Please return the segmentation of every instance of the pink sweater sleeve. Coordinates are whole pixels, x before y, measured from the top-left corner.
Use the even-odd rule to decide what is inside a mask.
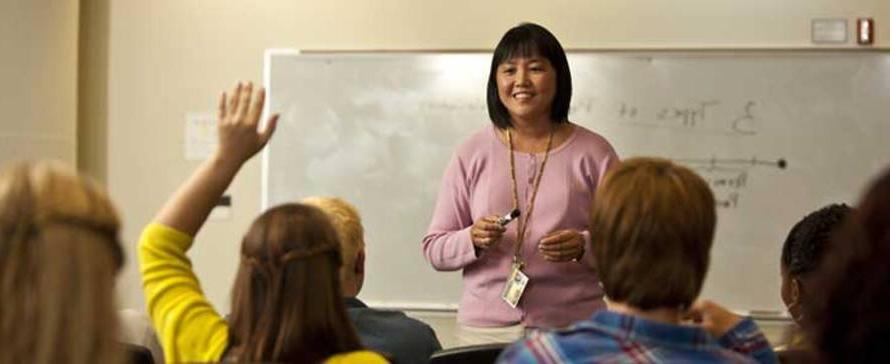
[[[473,223],[470,205],[469,186],[466,167],[461,159],[460,155],[456,154],[452,159],[443,176],[436,205],[430,226],[426,235],[423,240],[423,252],[425,257],[436,270],[443,271],[451,271],[461,269],[477,259],[475,251],[470,236],[470,230]]]
[[[598,176],[597,177],[597,187],[603,182],[603,180],[608,171],[617,167],[619,162],[617,155],[612,151],[609,152],[599,162],[600,167]],[[595,268],[596,264],[595,259],[592,253],[592,243],[589,229],[582,232],[584,240],[584,247],[585,251],[580,261],[584,265]]]

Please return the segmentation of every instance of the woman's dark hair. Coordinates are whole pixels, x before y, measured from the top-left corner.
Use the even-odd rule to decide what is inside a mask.
[[[851,209],[845,204],[831,204],[809,214],[793,226],[786,239],[782,249],[781,261],[782,265],[792,277],[797,277],[815,270],[820,262],[832,232],[840,225]]]
[[[302,204],[285,204],[268,210],[256,219],[242,241],[240,266],[237,273],[233,291],[229,357],[238,361],[257,362],[272,362],[317,363],[335,354],[362,349],[357,334],[350,323],[340,291],[339,268],[341,263],[340,246],[336,232],[325,214],[317,208]]]
[[[493,124],[499,128],[503,129],[511,126],[511,119],[508,111],[499,98],[496,76],[498,66],[514,57],[524,57],[539,56],[548,60],[556,73],[556,91],[551,108],[551,122],[560,123],[568,122],[568,115],[572,92],[571,76],[565,52],[556,37],[545,28],[539,25],[531,23],[523,23],[508,30],[500,40],[494,52],[491,65],[487,89],[487,103],[489,116]]]
[[[812,328],[815,347],[828,362],[870,362],[887,360],[890,356],[890,346],[886,343],[890,334],[890,311],[887,307],[890,300],[890,221],[890,170],[887,170],[872,184],[858,205],[832,237],[826,251],[823,262],[811,277],[815,288],[812,312],[804,312],[805,319]]]

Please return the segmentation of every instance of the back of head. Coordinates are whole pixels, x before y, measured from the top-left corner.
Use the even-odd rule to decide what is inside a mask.
[[[596,192],[590,229],[594,253],[604,291],[610,300],[643,309],[688,307],[699,294],[707,271],[715,226],[715,200],[707,183],[693,171],[664,159],[654,158],[634,158],[622,162],[616,169],[610,172]]]
[[[890,347],[886,342],[890,334],[890,312],[887,308],[890,301],[890,222],[890,170],[886,170],[870,187],[858,205],[832,237],[823,262],[813,274],[813,284],[816,288],[813,307],[804,315],[809,326],[814,328],[814,344],[830,362],[862,362],[887,360],[890,356]]]
[[[850,207],[844,204],[831,204],[809,214],[792,227],[783,245],[781,259],[782,266],[791,277],[799,277],[815,270],[822,258],[827,243],[832,233],[841,223],[850,211]]]
[[[341,280],[348,281],[357,286],[356,291],[360,290],[362,282],[356,279],[353,268],[355,265],[358,252],[364,248],[364,231],[360,216],[357,210],[353,205],[342,199],[334,197],[309,197],[301,201],[302,203],[319,208],[327,215],[338,235],[339,240],[341,244],[341,251],[343,263],[341,269]]]
[[[780,291],[781,297],[792,319],[800,325],[805,325],[807,321],[801,320],[802,314],[813,301],[812,293],[817,289],[811,285],[810,275],[816,270],[823,259],[831,234],[839,227],[851,210],[846,204],[832,204],[810,213],[792,227],[783,245],[780,265],[782,280]],[[800,328],[792,329],[791,346],[805,346],[806,338],[805,331]]]
[[[80,177],[71,169],[56,163],[17,164],[0,174],[0,294],[3,298],[0,313],[0,363],[87,363],[116,361],[119,354],[115,343],[117,331],[113,298],[115,276],[122,263],[122,253],[118,238],[119,219],[105,193],[92,182]]]
[[[301,204],[285,204],[270,209],[256,219],[243,239],[241,249],[241,262],[233,289],[230,344],[232,348],[231,354],[240,361],[317,362],[334,354],[359,349],[360,345],[356,333],[349,322],[341,295],[338,271],[341,263],[340,250],[337,234],[325,214],[316,208]]]

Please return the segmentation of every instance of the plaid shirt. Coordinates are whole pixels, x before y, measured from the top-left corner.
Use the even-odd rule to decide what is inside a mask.
[[[566,329],[539,335],[514,343],[501,353],[497,363],[716,363],[730,362],[735,363],[778,363],[778,359],[764,336],[750,318],[746,318],[717,341],[703,330],[695,327],[671,325],[604,310],[596,313],[589,319],[578,323]]]

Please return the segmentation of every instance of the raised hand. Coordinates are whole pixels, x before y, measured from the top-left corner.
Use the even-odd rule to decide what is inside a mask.
[[[253,85],[249,83],[239,83],[230,93],[223,93],[219,103],[218,114],[218,134],[219,144],[214,155],[203,162],[173,195],[156,215],[155,221],[191,236],[195,235],[202,226],[209,214],[244,163],[265,146],[274,132],[279,115],[273,115],[262,130],[257,130],[265,99],[265,91],[261,88],[253,95]]]
[[[219,145],[217,151],[218,157],[224,160],[229,160],[238,164],[245,162],[262,149],[270,139],[276,127],[279,115],[272,115],[262,130],[258,130],[259,121],[261,116],[265,99],[265,89],[261,87],[254,95],[252,82],[244,83],[240,82],[228,93],[222,93],[218,108],[218,131]]]

